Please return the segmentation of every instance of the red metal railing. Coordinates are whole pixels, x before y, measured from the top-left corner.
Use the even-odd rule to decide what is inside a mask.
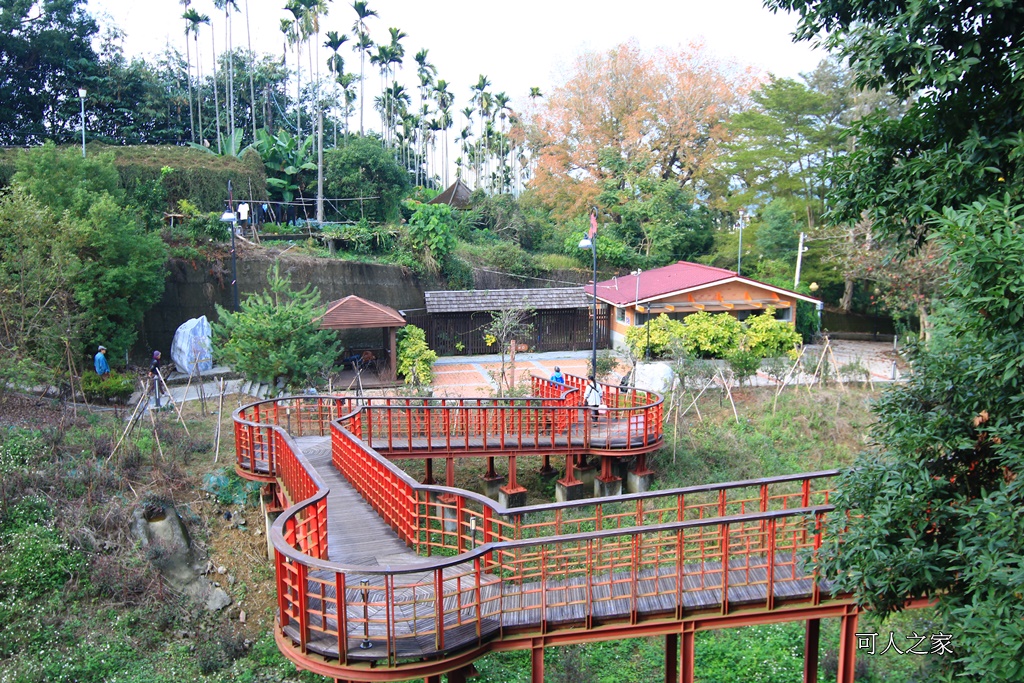
[[[419,484],[369,446],[376,427],[388,424],[391,443],[377,442],[379,450],[394,448],[395,426],[405,424],[407,434],[437,444],[455,451],[466,446],[465,433],[500,428],[509,451],[535,448],[537,442],[510,440],[507,434],[545,433],[580,423],[574,388],[551,387],[537,377],[534,386],[540,398],[478,405],[462,398],[447,406],[416,399],[362,399],[327,397],[295,397],[253,404],[235,412],[238,470],[253,479],[275,476],[295,504],[281,515],[271,531],[277,572],[280,629],[304,653],[314,652],[338,661],[339,670],[369,659],[397,667],[402,662],[481,643],[497,633],[523,626],[544,631],[554,624],[592,625],[654,614],[680,614],[692,608],[727,610],[738,603],[771,609],[783,598],[817,604],[821,595],[807,559],[820,547],[821,519],[830,510],[828,485],[834,471],[671,490],[509,510],[478,494],[458,489]],[[429,559],[408,568],[389,569],[349,566],[327,560],[327,496],[322,482],[285,430],[313,436],[331,434],[333,463],[400,537]],[[608,411],[657,410],[660,431],[660,396],[604,387]]]

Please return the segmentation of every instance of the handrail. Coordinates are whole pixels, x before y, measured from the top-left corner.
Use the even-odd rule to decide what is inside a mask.
[[[251,479],[280,481],[291,504],[269,530],[275,554],[281,634],[301,649],[335,659],[341,669],[364,660],[385,660],[393,668],[403,660],[421,658],[423,637],[433,638],[435,654],[481,643],[502,629],[519,626],[548,630],[548,621],[584,615],[587,629],[596,613],[612,620],[671,609],[681,615],[684,594],[726,612],[731,602],[756,600],[773,610],[778,586],[815,585],[806,598],[817,604],[822,594],[805,559],[821,546],[822,519],[831,510],[829,489],[812,485],[838,475],[835,470],[509,509],[473,491],[418,483],[363,440],[374,431],[374,414],[416,410],[447,429],[461,405],[409,405],[414,399],[373,399],[326,396],[303,396],[257,402],[235,410],[237,470]],[[327,490],[290,433],[331,437],[333,463],[406,542],[430,556],[396,568],[353,565],[327,559]],[[579,411],[580,388],[534,377],[535,396],[486,407],[504,416],[541,411],[568,418]],[[656,408],[660,430],[660,395],[602,386],[608,412]],[[351,640],[361,634],[384,647],[362,650]]]

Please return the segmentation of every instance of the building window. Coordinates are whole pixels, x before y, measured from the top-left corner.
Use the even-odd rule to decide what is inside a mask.
[[[625,308],[621,307],[616,307],[616,322],[624,324],[627,322]]]
[[[793,321],[793,310],[795,307],[795,302],[788,307],[784,308],[777,308],[775,312],[775,319],[780,321],[791,322]]]

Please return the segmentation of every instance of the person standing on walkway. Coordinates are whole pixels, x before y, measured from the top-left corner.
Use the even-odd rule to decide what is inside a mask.
[[[554,366],[554,373],[551,377],[550,381],[559,384],[565,384],[565,380],[558,366]]]
[[[97,374],[102,379],[107,379],[110,374],[110,368],[106,356],[107,347],[100,345],[94,359],[94,367]]]
[[[154,350],[149,372],[152,382],[155,408],[160,409],[160,382],[162,378],[160,374],[160,366],[161,352],[158,350]]]
[[[590,377],[584,397],[584,404],[590,408],[593,422],[598,422],[599,410],[602,404],[602,397],[601,392],[597,385],[596,378]]]

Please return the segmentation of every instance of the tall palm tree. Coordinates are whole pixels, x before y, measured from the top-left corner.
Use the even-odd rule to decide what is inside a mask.
[[[434,87],[434,96],[440,116],[443,134],[442,159],[442,165],[444,169],[444,181],[446,188],[449,183],[448,173],[449,159],[449,145],[448,132],[455,122],[451,114],[451,107],[454,102],[454,96],[448,89],[448,82],[442,79],[438,79]]]
[[[334,77],[336,84],[340,75],[344,73],[344,59],[337,53],[342,45],[349,40],[348,36],[344,34],[340,34],[336,31],[328,31],[326,35],[328,39],[322,44],[326,47],[332,50],[332,54],[328,61],[328,70]],[[337,147],[337,126],[335,123],[335,133],[334,146]]]
[[[490,105],[490,95],[486,90],[492,84],[485,75],[480,74],[476,85],[470,86],[473,93],[471,101],[472,104],[477,106],[480,114],[480,131],[477,145],[485,144],[486,130],[486,125],[489,119]],[[477,169],[477,187],[480,187],[480,174],[486,172],[486,168],[481,168],[481,155],[479,152],[476,157]]]
[[[543,97],[540,87],[530,87],[529,96],[532,102],[539,98]]]
[[[365,56],[367,51],[373,47],[373,43],[366,29],[366,19],[378,16],[376,11],[369,9],[367,0],[355,0],[352,5],[358,17],[353,25],[353,30],[357,37],[355,48],[360,54],[360,91],[359,95],[360,105],[360,135],[364,135],[365,69]]]
[[[301,45],[304,38],[304,33],[302,23],[303,7],[293,0],[291,0],[284,8],[293,15],[292,24],[292,30],[289,36],[290,40],[295,47],[296,53],[296,113],[297,117],[296,132],[297,136],[301,138],[301,105],[302,101],[301,90]]]
[[[234,91],[233,82],[233,33],[232,10],[238,12],[237,0],[214,0],[215,8],[224,10],[225,20],[225,40],[228,52],[228,70],[225,76],[225,98],[227,113],[228,135],[233,138],[235,127]]]
[[[499,176],[500,179],[499,192],[504,192],[506,176],[505,169],[506,153],[505,146],[507,139],[505,128],[505,124],[511,109],[509,105],[510,99],[505,92],[499,92],[494,97],[496,112],[495,112],[499,119],[499,125],[497,141],[498,142]]]
[[[215,32],[211,27],[212,68],[213,75],[212,78],[214,90],[215,110],[215,124],[217,139],[217,151],[218,155],[223,153],[223,144],[221,135],[220,122],[219,97],[216,70],[216,65]]]
[[[402,66],[405,53],[404,47],[401,44],[401,40],[408,36],[398,28],[390,27],[389,31],[391,39],[390,46],[390,50],[388,54],[386,63],[389,81],[393,80],[398,69]],[[399,122],[398,118],[393,111],[389,113],[389,119],[396,129]]]
[[[354,85],[357,79],[357,75],[353,73],[341,73],[336,77],[337,82],[341,87],[344,106],[345,130],[346,138],[349,132],[349,119],[353,109],[352,103],[356,100],[357,94]]]
[[[201,89],[202,85],[201,62],[201,53],[198,46],[199,27],[204,24],[209,25],[211,20],[208,15],[198,13],[193,10],[189,10],[186,17],[190,24],[190,27],[196,47],[197,59],[197,120],[199,132],[199,144],[205,144],[204,137],[204,131],[202,119],[202,98]]]
[[[248,0],[245,0],[245,13],[248,51],[251,62],[249,66],[249,77],[253,141],[255,144],[257,126],[256,117],[257,105],[255,96],[254,81],[254,74],[256,67],[256,57],[252,50]]]
[[[182,16],[186,23],[185,32],[187,61],[186,65],[187,69],[187,79],[189,112],[190,122],[190,138],[193,143],[196,141],[195,134],[195,122],[193,112],[193,101],[191,71],[191,47],[189,41],[189,37],[193,24],[192,15],[199,16],[195,10],[190,8],[191,0],[181,0],[186,9]]]
[[[316,67],[314,93],[314,98],[317,126],[317,199],[316,210],[318,223],[322,223],[324,219],[323,194],[323,132],[322,103],[320,93],[320,69],[319,51],[320,17],[327,13],[327,0],[294,0],[302,9],[302,18],[303,34],[308,44],[310,36],[314,36],[316,40],[313,50],[308,51],[310,56],[316,51]],[[311,71],[311,78],[315,75]]]
[[[475,112],[472,106],[468,106],[460,111],[467,120],[467,125],[460,131],[461,148],[466,157],[466,162],[472,165],[473,159],[470,150],[470,141],[473,122],[473,116]],[[478,178],[476,176],[476,168],[473,164],[474,176],[474,188],[479,186]]]
[[[422,114],[419,118],[420,129],[419,134],[419,156],[423,157],[425,153],[424,147],[425,141],[425,128],[428,111],[428,94],[431,90],[436,72],[436,67],[428,61],[428,50],[424,48],[415,53],[414,59],[417,65],[417,74],[420,84],[419,91]]]

